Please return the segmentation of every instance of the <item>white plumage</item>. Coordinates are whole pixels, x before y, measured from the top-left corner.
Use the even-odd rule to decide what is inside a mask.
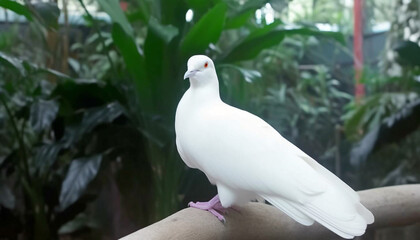
[[[188,70],[184,76],[190,78],[190,87],[180,101],[177,109],[175,124],[177,148],[184,162],[191,168],[197,168],[204,172],[211,183],[216,185],[222,206],[226,208],[235,205],[242,205],[254,199],[262,197],[295,220],[304,225],[311,225],[316,221],[342,237],[349,238],[362,235],[365,231],[366,226],[374,221],[373,214],[361,204],[357,193],[337,177],[283,137],[267,123],[258,117],[248,112],[230,106],[221,101],[219,94],[219,85],[214,65],[210,58],[202,55],[190,57],[188,64]]]

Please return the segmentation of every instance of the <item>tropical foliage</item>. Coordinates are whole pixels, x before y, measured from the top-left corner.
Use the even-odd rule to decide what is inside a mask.
[[[366,160],[372,152],[387,143],[401,140],[412,144],[419,136],[404,138],[418,126],[418,60],[412,54],[418,45],[407,42],[388,50],[399,53],[404,69],[402,77],[390,77],[385,74],[364,77],[370,95],[361,103],[353,102],[351,91],[352,80],[335,75],[328,65],[313,60],[308,64],[308,53],[323,41],[345,48],[345,36],[336,32],[320,31],[303,17],[294,25],[287,25],[277,16],[271,24],[256,17],[256,11],[266,8],[269,2],[278,14],[286,10],[290,1],[184,0],[143,0],[129,1],[127,11],[123,11],[118,0],[73,1],[84,13],[78,24],[70,24],[66,4],[59,8],[56,3],[3,0],[0,5],[26,19],[20,24],[9,24],[7,32],[0,32],[0,220],[0,238],[13,238],[22,233],[24,238],[55,239],[66,234],[88,239],[104,237],[117,238],[151,222],[162,218],[185,206],[184,201],[209,197],[214,190],[198,172],[187,169],[179,158],[174,141],[174,116],[177,103],[189,84],[182,80],[188,58],[195,54],[206,54],[215,60],[221,83],[222,98],[227,102],[262,116],[286,137],[353,185],[363,180],[361,175],[374,162]],[[416,176],[397,170],[419,165],[413,158],[419,149],[415,147],[405,154],[406,164],[397,166],[391,161],[375,175],[375,180],[365,186],[417,181]],[[99,18],[88,4],[97,4],[109,17]],[[323,12],[325,1],[317,1],[312,12]],[[343,16],[336,15],[336,21],[344,25]],[[186,20],[186,12],[193,13],[191,19]],[[350,149],[354,140],[362,143]],[[400,135],[394,138],[396,130]]]

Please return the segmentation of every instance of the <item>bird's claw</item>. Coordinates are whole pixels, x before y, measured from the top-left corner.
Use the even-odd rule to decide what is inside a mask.
[[[226,213],[226,209],[222,206],[219,199],[217,195],[214,198],[207,202],[189,202],[188,205],[190,207],[208,211],[216,217],[223,223],[227,222],[222,214]]]

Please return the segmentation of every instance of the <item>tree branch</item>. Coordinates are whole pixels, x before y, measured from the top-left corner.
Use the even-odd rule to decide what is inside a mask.
[[[224,224],[208,212],[192,208],[186,208],[158,222],[137,231],[120,239],[123,240],[135,240],[146,239],[150,240],[177,239],[189,240],[238,239],[280,239],[338,239],[339,237],[324,227],[317,223],[308,227],[302,225],[296,222],[280,211],[269,205],[260,203],[249,203],[238,211],[231,210],[225,215],[226,223]],[[369,229],[373,229],[386,227],[407,225],[420,222],[420,184],[413,184],[371,189],[358,192],[361,198],[361,202],[375,215],[375,222],[371,225],[369,225]]]

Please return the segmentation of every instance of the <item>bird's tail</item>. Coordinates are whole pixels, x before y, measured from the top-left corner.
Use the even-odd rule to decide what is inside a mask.
[[[316,221],[335,233],[344,238],[350,239],[355,236],[359,236],[365,233],[367,225],[373,222],[373,214],[357,201],[339,196],[332,191],[317,196],[309,202],[303,204],[295,202],[276,196],[262,196],[270,203],[284,212],[298,222],[304,225],[311,225],[315,221]]]

